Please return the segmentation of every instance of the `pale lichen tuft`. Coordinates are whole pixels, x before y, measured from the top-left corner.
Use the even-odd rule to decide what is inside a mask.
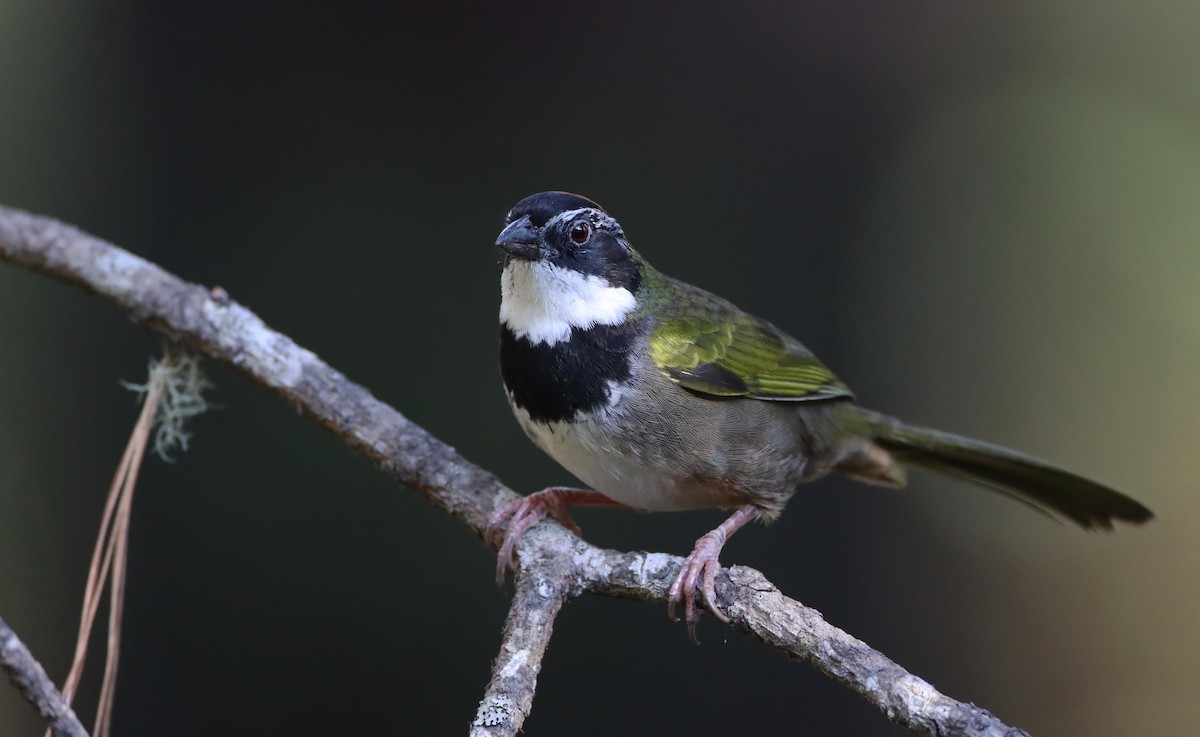
[[[151,359],[149,366],[149,379],[143,384],[121,381],[122,385],[144,398],[156,382],[161,383],[160,397],[155,419],[154,451],[164,461],[173,462],[172,452],[186,451],[191,434],[185,430],[185,421],[208,410],[209,406],[202,393],[213,385],[204,376],[197,357],[187,354],[171,354],[162,361]]]

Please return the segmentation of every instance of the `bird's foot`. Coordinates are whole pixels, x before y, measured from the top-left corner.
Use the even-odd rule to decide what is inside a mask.
[[[668,591],[668,615],[672,621],[679,621],[674,611],[681,601],[684,607],[684,617],[688,627],[689,637],[694,644],[700,644],[695,630],[700,614],[697,604],[697,590],[704,605],[722,621],[728,623],[730,618],[717,607],[715,588],[715,577],[720,568],[718,557],[729,536],[762,513],[759,509],[750,505],[744,505],[719,526],[698,539],[692,552],[685,558],[680,571]]]
[[[725,535],[718,530],[707,533],[697,540],[695,548],[685,559],[681,568],[668,593],[668,614],[672,621],[679,621],[675,611],[677,605],[682,601],[690,639],[694,644],[700,644],[696,635],[696,627],[700,614],[696,602],[698,593],[711,612],[723,621],[728,622],[728,618],[716,605],[715,584],[715,574],[720,568],[718,557],[725,542]]]
[[[618,504],[596,491],[566,487],[549,487],[505,505],[492,515],[485,530],[485,541],[494,549],[498,549],[496,574],[498,585],[503,586],[506,570],[517,567],[514,555],[515,546],[526,532],[543,519],[550,517],[577,535],[583,533],[568,513],[568,506],[613,506]]]

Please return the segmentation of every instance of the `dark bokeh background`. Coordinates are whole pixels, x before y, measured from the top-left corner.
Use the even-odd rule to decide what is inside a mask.
[[[526,193],[558,187],[602,201],[659,268],[720,292],[804,338],[872,407],[1023,448],[1129,489],[1161,515],[1147,528],[1094,536],[1055,524],[995,496],[921,476],[907,492],[886,492],[832,479],[802,490],[780,522],[735,537],[724,560],[758,566],[783,588],[955,697],[976,702],[1038,735],[1189,734],[1200,712],[1197,515],[1200,328],[1200,64],[1194,51],[1200,16],[1195,3],[1021,2],[982,4],[840,2],[697,4],[289,3],[0,0],[0,201],[73,222],[197,282],[216,285],[519,490],[571,480],[521,436],[504,402],[495,364],[498,259],[491,245],[505,210]],[[262,392],[212,366],[219,408],[195,421],[193,447],[174,464],[149,461],[137,492],[117,735],[464,734],[486,681],[506,607],[482,543]],[[17,269],[0,265],[0,610],[58,679],[67,669],[84,573],[105,490],[137,411],[118,379],[140,379],[157,344],[106,304]],[[585,597],[562,614],[526,733],[902,735],[871,708],[816,674],[705,620],[699,649],[656,607]],[[593,543],[682,553],[720,514],[641,515],[580,512]],[[32,709],[0,688],[0,733],[38,735]],[[90,722],[97,660],[80,706]]]

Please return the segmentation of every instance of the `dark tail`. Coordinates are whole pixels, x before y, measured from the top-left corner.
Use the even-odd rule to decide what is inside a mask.
[[[999,446],[931,429],[909,425],[877,413],[862,411],[872,440],[901,464],[963,479],[1013,497],[1047,513],[1056,513],[1073,521],[1086,529],[1112,529],[1114,519],[1141,523],[1153,518],[1153,513],[1139,502],[1111,488],[1027,455]]]

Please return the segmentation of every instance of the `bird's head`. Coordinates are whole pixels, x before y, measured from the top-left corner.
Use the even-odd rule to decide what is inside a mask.
[[[636,291],[639,275],[630,246],[620,225],[595,202],[575,194],[554,191],[535,194],[521,200],[508,213],[505,227],[495,243],[507,253],[506,265],[516,259],[554,267],[601,278],[611,286]]]
[[[500,320],[520,338],[552,344],[569,338],[572,330],[620,323],[633,311],[642,277],[641,269],[619,223],[594,202],[576,194],[555,191],[533,194],[517,203],[508,213],[505,226],[495,242],[505,253]]]

